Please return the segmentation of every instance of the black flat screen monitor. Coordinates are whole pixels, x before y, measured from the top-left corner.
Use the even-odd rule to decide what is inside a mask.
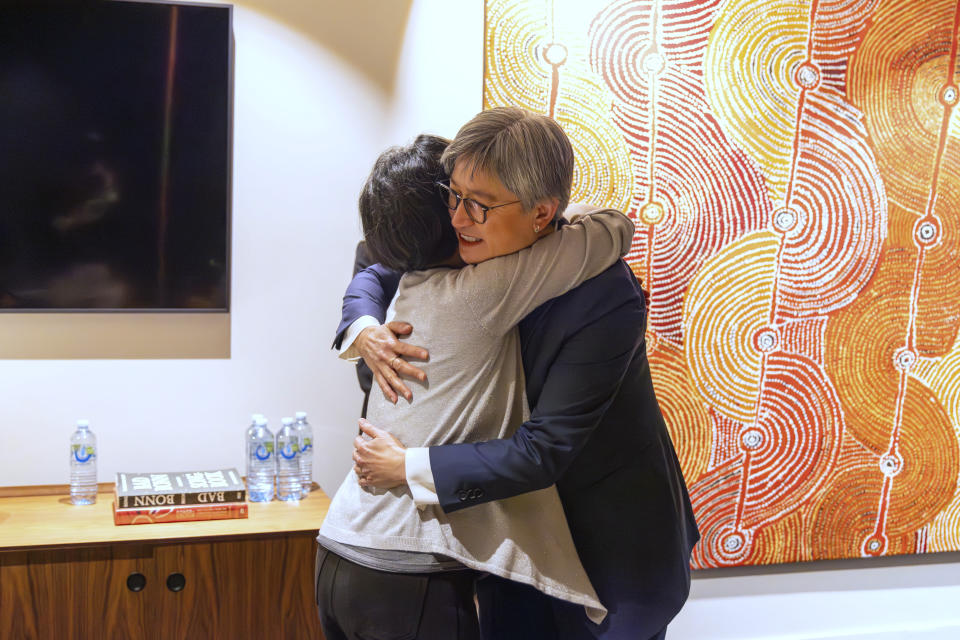
[[[0,309],[9,311],[70,310],[202,310],[225,311],[229,309],[229,192],[230,188],[231,10],[229,6],[117,1],[87,2],[41,2],[0,3]]]

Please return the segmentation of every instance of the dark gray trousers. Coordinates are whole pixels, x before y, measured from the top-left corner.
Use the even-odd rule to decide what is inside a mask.
[[[316,600],[322,629],[327,640],[479,640],[480,636],[474,596],[474,585],[478,574],[470,570],[422,574],[393,573],[366,568],[343,558],[322,547],[318,547],[315,569]]]

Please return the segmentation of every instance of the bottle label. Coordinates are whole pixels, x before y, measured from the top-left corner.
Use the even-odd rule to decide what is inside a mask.
[[[313,448],[312,443],[312,439],[308,437],[306,437],[305,439],[304,437],[304,442],[301,450],[302,452],[306,452],[311,449]]]
[[[95,447],[87,445],[73,444],[71,446],[73,458],[80,463],[85,463],[95,456]]]
[[[272,454],[273,450],[273,442],[266,442],[266,443],[259,444],[254,452],[255,456],[258,460],[265,461],[269,459]]]
[[[299,450],[298,443],[286,443],[284,447],[280,450],[280,454],[286,459],[293,459],[296,455]]]

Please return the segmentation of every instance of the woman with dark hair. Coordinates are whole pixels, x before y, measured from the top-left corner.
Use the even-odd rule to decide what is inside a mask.
[[[440,161],[448,141],[432,136],[421,136],[410,146],[388,150],[378,159],[359,199],[367,249],[379,263],[404,272],[395,300],[396,318],[416,326],[416,338],[432,345],[431,360],[422,366],[436,383],[419,382],[415,399],[395,405],[381,393],[371,394],[367,415],[409,446],[420,447],[509,436],[528,416],[516,324],[532,309],[605,270],[628,250],[634,225],[618,211],[595,210],[557,232],[540,235],[540,218],[535,208],[515,207],[521,200],[489,203],[466,202],[447,182]],[[486,572],[528,585],[558,599],[585,607],[590,618],[599,621],[606,615],[580,563],[554,486],[450,515],[435,506],[420,508],[407,487],[384,490],[366,489],[352,470],[334,497],[318,538],[317,601],[326,638],[476,638],[479,633],[473,594],[477,572]],[[510,253],[460,268],[460,239],[449,222],[463,204],[477,217],[524,216],[536,230]]]
[[[462,266],[457,251],[457,240],[455,231],[449,223],[449,216],[438,198],[437,183],[447,179],[439,160],[449,144],[448,140],[434,135],[420,135],[408,147],[395,147],[387,150],[378,157],[359,197],[359,208],[365,243],[372,259],[390,269],[401,272],[414,271],[441,265]]]

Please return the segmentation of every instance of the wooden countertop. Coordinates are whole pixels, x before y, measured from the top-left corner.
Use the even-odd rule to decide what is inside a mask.
[[[249,503],[249,516],[245,519],[236,519],[120,526],[114,525],[112,510],[113,493],[102,488],[94,505],[74,506],[66,494],[0,497],[0,552],[19,551],[34,549],[140,542],[168,542],[199,539],[224,538],[318,530],[329,508],[330,500],[321,490],[315,489],[307,498],[292,504],[275,500],[269,503]]]

